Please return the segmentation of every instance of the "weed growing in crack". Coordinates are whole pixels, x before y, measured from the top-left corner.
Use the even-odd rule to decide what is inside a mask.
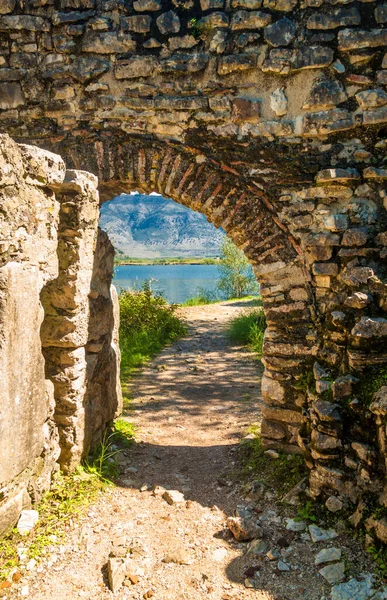
[[[386,578],[387,576],[387,549],[382,547],[378,548],[374,546],[369,546],[367,549],[367,553],[371,555],[376,564],[377,570],[381,577]]]
[[[304,520],[313,523],[317,522],[318,518],[315,512],[315,505],[316,504],[309,500],[304,504],[299,506],[298,509],[298,517],[300,520]]]

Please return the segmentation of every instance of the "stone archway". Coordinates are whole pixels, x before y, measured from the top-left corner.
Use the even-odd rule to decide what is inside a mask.
[[[263,395],[267,405],[264,411],[265,418],[262,428],[262,434],[267,447],[280,448],[288,452],[301,452],[299,440],[304,421],[302,410],[306,400],[305,391],[298,385],[307,365],[311,368],[318,346],[315,319],[314,298],[310,276],[303,252],[295,239],[276,214],[274,208],[261,191],[248,183],[240,173],[197,152],[190,152],[179,146],[163,145],[136,139],[126,140],[105,144],[96,142],[93,154],[90,147],[78,146],[66,149],[73,166],[78,167],[87,159],[88,164],[95,162],[94,170],[98,174],[101,199],[109,199],[116,193],[138,190],[144,193],[155,191],[203,214],[218,227],[222,227],[235,244],[244,251],[251,262],[262,292],[264,308],[268,324],[264,353],[265,369]]]

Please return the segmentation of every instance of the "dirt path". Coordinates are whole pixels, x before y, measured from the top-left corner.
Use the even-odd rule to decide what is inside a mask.
[[[237,543],[225,526],[226,519],[241,501],[241,492],[226,478],[235,466],[236,448],[248,425],[260,418],[260,379],[262,368],[247,351],[229,346],[224,331],[225,323],[245,307],[240,302],[183,309],[191,329],[188,336],[165,350],[132,383],[133,405],[124,416],[138,428],[136,445],[121,457],[122,474],[117,487],[99,500],[73,529],[65,545],[52,551],[48,558],[19,583],[17,592],[5,598],[24,596],[33,600],[111,599],[208,600],[321,600],[328,597],[330,587],[314,564],[316,552],[335,543],[361,569],[364,565],[363,556],[358,547],[345,539],[313,545],[308,535],[289,531],[278,508],[267,494],[260,516],[266,552],[260,555],[246,554],[247,543]],[[132,549],[132,586],[129,581],[114,594],[107,588],[106,565],[112,547]],[[184,493],[184,501],[170,505],[162,496],[163,490],[154,485]],[[245,587],[246,570],[256,565],[255,589]],[[270,550],[278,553],[274,562],[264,555]],[[278,559],[290,568],[281,572]],[[288,547],[280,542],[285,534]]]

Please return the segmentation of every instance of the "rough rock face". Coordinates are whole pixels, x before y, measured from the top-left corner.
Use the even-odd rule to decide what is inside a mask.
[[[374,413],[359,381],[380,381],[387,361],[385,350],[387,297],[386,279],[387,233],[385,152],[387,145],[387,3],[379,1],[271,0],[203,0],[192,2],[138,0],[132,3],[113,0],[50,0],[22,3],[3,1],[0,13],[0,107],[1,127],[19,141],[36,141],[38,145],[62,154],[70,167],[87,169],[99,177],[102,198],[111,199],[118,191],[156,191],[205,214],[215,224],[222,227],[251,260],[261,287],[268,326],[264,348],[265,381],[264,438],[268,447],[304,453],[311,469],[310,486],[312,495],[341,496],[356,504],[364,493],[374,492],[384,504],[383,484],[386,468],[386,417],[376,400]],[[80,366],[86,333],[77,329],[77,314],[73,317],[74,330],[64,341],[72,344]],[[66,419],[79,409],[69,399],[61,434],[72,444]]]
[[[0,138],[0,397],[0,449],[2,457],[0,471],[0,533],[16,521],[21,510],[40,498],[41,494],[48,489],[52,473],[59,468],[58,461],[66,470],[75,466],[117,411],[120,400],[116,322],[111,292],[112,248],[102,233],[97,237],[99,201],[95,177],[84,172],[66,171],[64,163],[58,155],[29,146],[16,144],[3,134]]]

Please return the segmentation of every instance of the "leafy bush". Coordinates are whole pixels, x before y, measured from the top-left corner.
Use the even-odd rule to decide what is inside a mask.
[[[139,291],[124,291],[119,295],[120,315],[120,342],[122,375],[128,375],[135,369],[141,366],[150,358],[158,352],[167,344],[185,334],[187,328],[175,314],[178,305],[169,305],[162,296],[153,294],[148,285],[144,285],[143,289]]]
[[[231,341],[238,344],[250,346],[253,351],[256,352],[259,357],[262,356],[264,334],[266,327],[266,320],[262,309],[253,309],[244,312],[231,321],[228,331],[228,334]]]

